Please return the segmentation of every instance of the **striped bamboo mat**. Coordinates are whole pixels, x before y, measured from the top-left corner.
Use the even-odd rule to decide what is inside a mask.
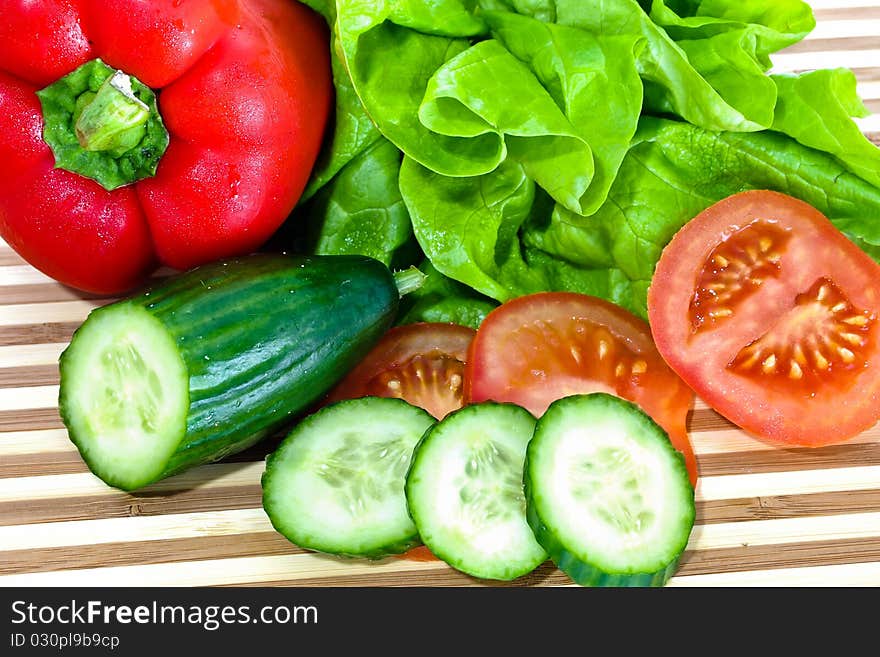
[[[57,413],[58,357],[73,332],[91,309],[108,301],[79,296],[32,269],[0,241],[0,586],[133,585],[481,585],[438,562],[421,563],[392,559],[374,563],[340,560],[301,551],[273,532],[261,508],[259,480],[271,441],[225,462],[196,469],[133,495],[110,489],[89,473],[66,435]],[[700,586],[738,585],[835,586],[880,585],[880,425],[846,444],[818,449],[776,450],[749,438],[698,401],[689,424],[702,476],[697,492],[697,524],[673,585]],[[880,144],[880,0],[815,0],[818,28],[806,41],[776,57],[777,70],[794,71],[845,65],[856,70],[860,93],[875,115],[860,121],[861,128]],[[570,580],[549,565],[514,583],[520,585],[566,585]]]

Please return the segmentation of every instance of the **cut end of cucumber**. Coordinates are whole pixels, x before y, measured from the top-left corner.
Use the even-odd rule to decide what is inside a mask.
[[[94,474],[110,485],[126,490],[139,488],[158,479],[185,433],[189,401],[189,379],[186,366],[172,337],[158,320],[141,307],[130,303],[118,303],[94,311],[78,330],[60,360],[61,379],[59,409],[71,439]]]
[[[377,558],[403,552],[420,543],[416,528],[407,510],[404,489],[405,479],[415,446],[434,420],[428,413],[399,399],[368,397],[338,402],[320,410],[296,426],[276,452],[269,457],[263,480],[263,505],[274,527],[289,540],[302,548],[345,556]]]
[[[654,585],[666,582],[689,538],[694,519],[694,495],[681,454],[675,451],[663,430],[635,405],[607,394],[578,395],[554,402],[539,422],[527,455],[526,478],[530,521],[537,536],[557,564],[577,582],[590,585]]]

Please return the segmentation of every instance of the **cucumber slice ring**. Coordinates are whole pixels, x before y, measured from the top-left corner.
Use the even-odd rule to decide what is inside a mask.
[[[263,505],[275,529],[301,548],[343,556],[377,558],[401,553],[422,543],[407,510],[404,484],[414,448],[424,433],[436,421],[427,412],[396,398],[365,397],[331,404],[308,417],[293,429],[275,452],[268,457],[266,470],[262,478]]]
[[[540,544],[546,549],[557,566],[579,584],[586,586],[661,586],[672,576],[689,538],[695,517],[694,496],[682,455],[673,448],[665,432],[633,403],[602,393],[568,397],[554,402],[541,418],[527,452],[525,474],[528,520]]]
[[[426,433],[416,449],[407,479],[406,491],[409,508],[423,541],[435,555],[456,569],[476,577],[508,581],[529,573],[547,560],[548,555],[537,542],[525,519],[525,501],[522,478],[526,447],[534,431],[535,419],[528,411],[515,405],[487,402],[469,406],[452,413]]]

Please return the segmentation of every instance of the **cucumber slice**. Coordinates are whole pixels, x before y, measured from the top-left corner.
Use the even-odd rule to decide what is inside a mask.
[[[80,327],[60,363],[62,380],[79,383],[61,386],[59,408],[70,435],[91,470],[110,485],[129,490],[145,485],[159,476],[185,434],[189,400],[189,378],[187,369],[173,338],[160,321],[142,307],[131,303],[120,303],[93,311],[89,320]]]
[[[628,401],[603,393],[571,396],[554,402],[539,421],[526,455],[525,482],[529,522],[536,536],[558,567],[577,583],[586,586],[662,586],[674,572],[689,537],[695,517],[694,494],[682,455],[673,448],[666,433],[645,413]]]
[[[484,402],[455,411],[428,431],[416,449],[406,483],[407,503],[422,540],[434,554],[458,570],[476,577],[501,580],[511,580],[530,572],[546,560],[548,555],[538,543],[527,523],[522,477],[526,448],[535,427],[535,419],[527,410],[511,404]]]
[[[268,457],[266,469],[262,479],[264,508],[276,530],[302,548],[344,556],[378,558],[403,552],[420,544],[417,530],[407,510],[404,483],[415,445],[435,420],[425,411],[397,398],[366,397],[332,404],[310,416],[293,429],[274,453]]]

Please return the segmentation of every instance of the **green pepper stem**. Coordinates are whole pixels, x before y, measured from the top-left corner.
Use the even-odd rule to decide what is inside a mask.
[[[131,78],[126,74],[118,70],[105,81],[91,100],[83,107],[75,125],[76,136],[82,148],[88,151],[101,151],[115,153],[123,153],[137,145],[143,139],[146,129],[146,124],[150,114],[150,107],[135,96],[132,87]]]
[[[416,267],[412,266],[407,269],[393,273],[394,280],[400,295],[402,297],[420,288],[428,277]]]

